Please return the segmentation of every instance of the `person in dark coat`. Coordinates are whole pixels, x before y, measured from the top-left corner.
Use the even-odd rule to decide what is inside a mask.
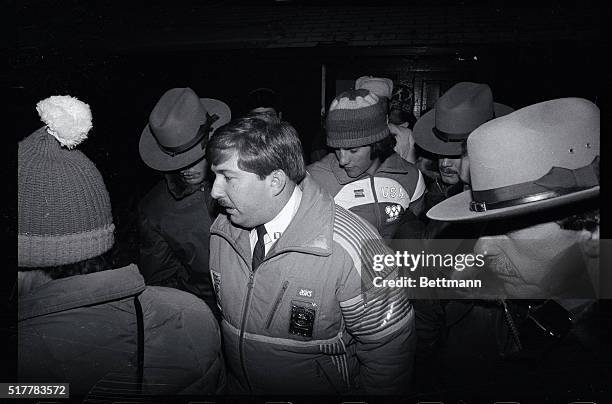
[[[188,293],[174,289],[146,285],[136,265],[118,265],[114,264],[115,230],[109,195],[101,175],[91,160],[75,147],[85,139],[91,127],[91,112],[88,105],[70,96],[52,96],[38,103],[37,108],[45,124],[18,144],[18,359],[18,381],[22,383],[68,383],[70,399],[84,398],[84,402],[127,402],[142,395],[169,396],[178,394],[203,395],[222,393],[225,383],[225,371],[219,327],[211,311],[203,301]]]
[[[511,107],[493,101],[492,89],[486,84],[467,82],[459,82],[446,91],[437,101],[432,110],[421,116],[414,126],[414,136],[416,144],[425,151],[438,157],[438,171],[432,179],[427,182],[427,191],[424,202],[425,212],[444,200],[469,188],[469,160],[466,147],[466,142],[471,132],[487,121],[503,116],[513,111]],[[459,234],[456,229],[448,229],[447,224],[424,219],[429,222],[423,238],[459,238],[468,236]]]
[[[581,394],[581,390],[597,391],[602,369],[592,364],[600,360],[598,318],[594,316],[598,296],[605,290],[601,271],[608,267],[600,264],[600,109],[590,101],[580,98],[561,98],[533,104],[481,125],[471,133],[467,141],[470,164],[471,189],[444,200],[428,211],[427,216],[434,220],[456,224],[483,224],[487,227],[474,244],[473,253],[483,256],[484,265],[476,272],[453,273],[454,277],[483,279],[481,288],[474,288],[469,297],[475,300],[453,300],[446,306],[447,334],[443,366],[447,387],[459,386],[477,391],[515,392],[523,386],[530,386],[534,376],[527,371],[537,364],[537,384],[544,392],[561,385],[572,395],[558,399],[560,403]]]
[[[231,115],[229,107],[219,100],[204,98],[200,99],[191,88],[174,88],[163,94],[151,113],[148,124],[143,131],[140,140],[139,149],[142,159],[150,168],[163,173],[164,177],[139,203],[140,270],[148,284],[166,286],[187,291],[203,299],[211,308],[217,317],[219,316],[208,268],[209,252],[209,230],[214,218],[214,205],[210,196],[210,185],[207,179],[208,165],[204,157],[205,147],[210,135],[215,129],[229,121]]]

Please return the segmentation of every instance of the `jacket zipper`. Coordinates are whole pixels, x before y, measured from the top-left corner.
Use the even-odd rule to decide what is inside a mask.
[[[285,293],[288,286],[289,281],[284,281],[282,287],[277,296],[274,302],[273,308],[268,317],[265,328],[268,329],[270,328],[272,321],[277,310]]]
[[[380,215],[380,211],[379,204],[376,192],[374,180],[374,176],[370,176],[370,180],[372,192],[374,199],[374,207],[377,226],[377,231],[382,232]]]
[[[250,301],[254,280],[254,272],[251,270],[249,277],[249,281],[247,285],[247,297],[246,299],[241,322],[239,341],[239,354],[241,366],[247,386],[249,391],[252,391],[247,372],[246,367],[244,360],[244,337],[246,321],[247,313]]]

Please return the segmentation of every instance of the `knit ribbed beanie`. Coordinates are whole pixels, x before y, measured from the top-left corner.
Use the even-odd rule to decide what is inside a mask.
[[[91,127],[91,112],[88,105],[71,96],[53,96],[38,103],[37,109],[45,125],[18,143],[18,266],[23,267],[47,267],[74,263],[100,255],[110,249],[114,242],[114,230],[109,196],[101,175],[92,162],[82,152],[72,149],[85,139]]]
[[[327,139],[327,145],[333,148],[350,148],[359,147],[371,144],[383,139],[389,135],[385,108],[376,95],[365,89],[344,91],[331,102],[326,121]]]

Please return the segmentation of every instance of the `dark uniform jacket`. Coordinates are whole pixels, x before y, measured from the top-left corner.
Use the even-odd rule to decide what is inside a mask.
[[[167,175],[167,179],[158,182],[139,204],[139,224],[140,252],[139,267],[147,284],[171,287],[189,292],[204,300],[218,316],[208,265],[209,259],[209,231],[213,220],[210,188],[206,182],[197,186],[187,187],[174,175]]]
[[[208,307],[199,299],[188,293],[164,287],[146,287],[136,265],[52,280],[20,295],[18,305],[18,373],[20,382],[70,383],[70,397],[87,395],[98,402],[122,401],[138,392],[137,380],[139,335],[137,299],[142,311],[143,370],[142,394],[171,396],[177,394],[213,394],[222,392],[225,381],[225,368],[220,346],[221,342],[218,324]]]

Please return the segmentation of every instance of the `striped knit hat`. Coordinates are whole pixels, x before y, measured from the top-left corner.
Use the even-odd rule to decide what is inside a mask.
[[[348,148],[359,147],[371,144],[383,139],[389,135],[389,130],[387,124],[387,117],[384,105],[375,94],[366,89],[344,91],[331,102],[326,121],[327,139],[327,145],[333,148]]]
[[[88,105],[71,96],[54,96],[37,103],[37,109],[45,125],[18,143],[18,266],[23,267],[48,267],[74,263],[97,256],[109,250],[114,242],[114,230],[109,196],[102,178],[95,166],[82,152],[72,149],[85,139],[91,127],[91,112]]]

